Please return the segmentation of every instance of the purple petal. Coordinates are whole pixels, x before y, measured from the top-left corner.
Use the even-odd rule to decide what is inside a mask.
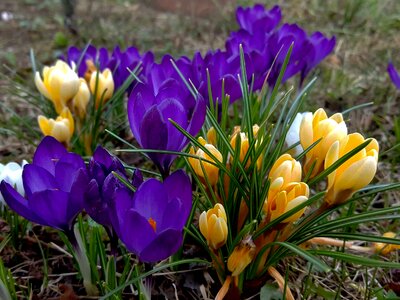
[[[151,90],[147,86],[143,84],[139,84],[132,92],[130,95],[128,102],[127,110],[130,127],[135,138],[139,144],[142,144],[141,140],[140,131],[140,125],[146,113],[150,108],[151,106],[155,104],[155,98]]]
[[[75,178],[73,182],[72,181],[71,189],[69,195],[69,202],[67,210],[68,211],[68,215],[75,215],[80,212],[83,208],[84,198],[84,194],[87,189],[88,181],[88,180],[87,174],[84,169],[79,169],[76,173],[71,175],[71,176]]]
[[[118,236],[122,235],[120,228],[125,228],[124,222],[124,218],[127,211],[132,208],[133,204],[133,197],[132,192],[125,187],[115,190],[114,196],[111,201],[110,206],[110,219],[113,226]]]
[[[400,77],[397,71],[392,63],[389,63],[387,70],[392,81],[398,90],[399,88],[400,90]]]
[[[133,206],[134,210],[147,219],[151,218],[158,223],[161,222],[168,199],[167,196],[167,192],[163,185],[164,184],[153,178],[146,181],[139,187],[135,193],[134,198],[134,202]]]
[[[141,215],[137,212],[133,210],[128,210],[123,217],[124,221],[124,226],[120,228],[121,234],[120,239],[126,246],[129,251],[133,252],[138,255],[146,247],[156,238],[156,234],[146,218]]]
[[[34,193],[50,189],[58,189],[59,187],[57,182],[53,176],[46,170],[41,167],[31,164],[27,164],[24,168],[22,175],[25,193],[26,197],[29,199],[33,193]]]
[[[2,181],[0,185],[0,190],[4,198],[9,207],[17,213],[26,219],[32,222],[44,225],[47,223],[45,221],[33,211],[30,208],[28,204],[28,200],[22,197],[11,185],[4,181]]]
[[[32,164],[37,165],[49,171],[53,176],[55,173],[55,165],[61,157],[68,153],[63,145],[54,138],[50,136],[47,136],[42,139],[36,150],[34,155]]]
[[[138,253],[139,259],[144,262],[154,262],[162,260],[169,257],[177,251],[182,244],[183,236],[182,231],[172,229],[168,229],[160,234]]]
[[[109,152],[99,145],[93,154],[93,159],[97,162],[103,165],[108,169],[110,168],[113,162],[112,156],[111,156]]]
[[[78,155],[74,156],[78,159],[79,157],[79,159],[75,164],[71,164],[63,160],[64,157],[57,163],[55,171],[55,178],[57,181],[60,189],[66,192],[70,192],[73,184],[76,180],[76,178],[80,169],[85,170],[85,166],[82,159]]]
[[[166,124],[162,117],[161,113],[156,106],[152,106],[146,113],[142,120],[140,128],[141,146],[146,149],[158,149],[163,150],[167,149],[168,139],[168,133]],[[163,156],[156,153],[149,153],[149,157],[156,163],[160,164]]]
[[[73,219],[75,215],[71,216],[67,215],[67,210],[69,197],[68,193],[58,190],[47,190],[32,194],[29,200],[29,205],[30,209],[36,213],[41,219],[45,221],[44,225],[45,225],[62,230],[68,230],[71,228]]]
[[[177,170],[172,174],[165,179],[164,184],[166,190],[168,194],[168,199],[172,199],[177,198],[182,202],[182,215],[180,219],[184,219],[183,224],[185,223],[190,213],[192,206],[192,192],[191,183],[189,177],[181,170]]]
[[[163,212],[163,215],[161,219],[157,224],[157,230],[164,231],[162,230],[171,229],[182,230],[187,220],[184,215],[182,201],[178,198],[174,198],[168,202]]]

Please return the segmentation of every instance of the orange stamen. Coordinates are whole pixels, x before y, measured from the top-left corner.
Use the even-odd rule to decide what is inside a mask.
[[[155,220],[154,219],[150,217],[148,220],[149,224],[150,224],[154,231],[155,232],[156,232],[156,228],[157,224]]]

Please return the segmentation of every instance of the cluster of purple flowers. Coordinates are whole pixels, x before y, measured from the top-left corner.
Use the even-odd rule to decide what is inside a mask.
[[[160,64],[154,61],[154,56],[150,51],[140,55],[136,48],[130,47],[124,53],[117,46],[110,56],[104,48],[97,49],[91,45],[83,52],[74,47],[68,50],[67,60],[78,65],[79,75],[83,76],[88,70],[88,65],[82,62],[95,61],[100,69],[108,68],[112,69],[117,88],[125,81],[135,67],[140,63],[142,70],[139,76],[141,83],[135,83],[129,90],[128,115],[130,126],[135,138],[142,148],[172,151],[181,151],[189,142],[168,120],[173,120],[192,135],[196,135],[204,122],[207,102],[210,96],[219,103],[224,96],[228,95],[231,103],[240,98],[242,93],[238,77],[241,71],[240,46],[242,46],[246,66],[247,82],[252,84],[254,91],[260,90],[266,81],[271,87],[275,85],[289,47],[293,44],[291,57],[282,80],[285,81],[299,73],[301,85],[308,73],[334,49],[335,38],[328,39],[321,32],[316,32],[309,36],[304,30],[295,24],[286,24],[279,26],[281,19],[281,11],[278,5],[267,11],[263,5],[258,4],[252,7],[237,9],[236,14],[239,30],[231,33],[226,42],[225,48],[207,52],[204,56],[197,51],[191,59],[184,56],[175,59],[168,54],[162,57]],[[163,175],[167,175],[171,164],[176,156],[150,152],[149,157],[153,160]],[[175,64],[184,78],[191,82],[199,93],[196,97],[192,95],[172,63]]]
[[[101,147],[97,148],[87,168],[79,155],[67,151],[64,146],[52,137],[48,136],[44,138],[37,148],[32,163],[25,166],[23,172],[23,183],[25,190],[25,197],[21,196],[11,185],[4,181],[0,185],[0,190],[8,206],[28,220],[45,226],[49,226],[64,231],[69,237],[72,233],[75,218],[84,209],[97,222],[105,227],[108,233],[116,234],[126,246],[128,250],[134,253],[144,262],[155,262],[166,258],[175,253],[182,243],[183,233],[183,228],[189,216],[192,204],[191,184],[187,175],[182,171],[177,171],[161,182],[155,179],[144,180],[139,172],[135,172],[131,181],[132,186],[136,188],[136,193],[120,182],[112,173],[117,173],[128,181],[128,177],[121,162]]]
[[[230,96],[230,102],[235,101],[241,97],[241,92],[238,77],[240,73],[240,56],[239,45],[243,46],[249,83],[254,78],[254,90],[260,90],[269,72],[267,83],[271,86],[275,84],[289,47],[293,44],[293,49],[290,61],[283,78],[283,82],[299,73],[301,84],[311,70],[319,64],[325,57],[331,53],[335,45],[335,36],[329,39],[319,32],[309,35],[296,24],[286,24],[279,26],[282,17],[280,7],[276,6],[269,10],[259,3],[254,6],[245,8],[238,7],[236,14],[239,30],[232,32],[226,42],[225,49],[210,50],[203,56],[198,51],[194,54],[193,59],[183,56],[175,60],[168,54],[164,56],[159,64],[154,61],[154,56],[150,50],[141,55],[136,48],[130,47],[124,52],[117,46],[109,56],[107,50],[101,47],[98,51],[92,45],[82,51],[72,46],[68,51],[67,61],[79,64],[79,75],[83,76],[87,68],[85,63],[88,59],[96,62],[100,69],[111,68],[118,88],[130,74],[128,69],[132,70],[140,62],[143,68],[140,78],[144,83],[152,87],[156,94],[165,80],[172,78],[181,81],[178,74],[171,64],[171,60],[175,61],[184,77],[192,82],[203,97],[208,100],[208,72],[214,101],[221,101],[221,93],[222,81],[224,81],[224,93]]]

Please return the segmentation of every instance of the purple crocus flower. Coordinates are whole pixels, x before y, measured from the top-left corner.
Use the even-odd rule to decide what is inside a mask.
[[[131,74],[131,72],[136,68],[139,63],[141,63],[142,72],[139,75],[139,79],[146,81],[146,75],[149,71],[154,62],[154,55],[151,51],[145,52],[142,56],[139,52],[137,48],[133,47],[128,47],[125,51],[121,51],[119,47],[115,47],[113,51],[112,56],[115,60],[117,62],[117,66],[113,75],[115,84],[117,88],[121,86]],[[130,93],[134,85],[131,85],[127,90],[128,93]]]
[[[124,168],[121,162],[115,157],[108,153],[109,152],[100,146],[98,146],[95,151],[89,163],[88,174],[90,179],[85,195],[84,208],[93,220],[111,230],[111,223],[109,215],[109,208],[111,199],[116,188],[120,188],[123,184],[111,172],[115,172],[127,180],[127,176]]]
[[[25,198],[20,195],[11,185],[3,181],[0,186],[0,190],[9,207],[22,216],[32,222],[62,230],[70,233],[72,230],[73,222],[76,216],[83,208],[83,196],[87,186],[87,176],[83,159],[78,154],[67,152],[63,145],[51,136],[46,136],[41,142],[37,148],[33,158],[33,163],[25,166],[22,175],[25,192]]]
[[[204,123],[206,110],[206,105],[202,96],[198,95],[196,99],[191,95],[185,86],[173,79],[169,79],[161,84],[158,90],[158,93],[154,93],[152,86],[148,84],[138,84],[132,92],[129,98],[127,110],[130,127],[135,138],[142,148],[147,149],[176,151],[180,151],[187,145],[188,139],[168,120],[171,119],[192,135],[196,135],[199,131]],[[170,166],[177,155],[157,153],[148,153],[148,155],[157,166],[164,177],[168,175]]]
[[[303,68],[301,71],[301,77],[300,82],[302,83],[310,71],[314,68],[327,56],[332,52],[335,46],[336,40],[335,36],[329,39],[320,32],[314,32],[307,40],[310,46],[305,48],[308,50],[305,59],[305,63]]]
[[[238,23],[241,28],[252,34],[257,31],[261,31],[267,33],[273,30],[279,23],[281,19],[281,11],[279,6],[274,6],[271,10],[267,11],[262,4],[257,4],[252,7],[248,7],[244,8],[239,6],[236,11],[236,18]]]
[[[145,73],[146,81],[153,90],[154,94],[158,94],[160,89],[166,81],[173,78],[176,82],[184,84],[182,78],[173,65],[171,61],[175,61],[174,62],[181,73],[186,80],[193,80],[194,76],[193,74],[192,63],[190,59],[186,56],[182,56],[175,60],[173,57],[167,54],[163,56],[159,64],[155,63],[149,68],[147,69],[147,73]],[[185,93],[189,92],[186,88]]]
[[[218,50],[213,52],[209,51],[203,58],[199,52],[194,55],[193,62],[193,67],[197,72],[197,76],[195,76],[197,84],[196,87],[203,97],[208,100],[209,98],[208,79],[207,72],[208,70],[209,77],[213,100],[219,103],[222,101],[222,96],[229,95],[231,103],[241,98],[242,94],[239,80],[239,76],[241,75],[239,50],[234,56],[225,51]],[[252,63],[247,53],[245,53],[245,57],[246,69],[248,77],[246,80],[250,80],[253,73]],[[224,86],[224,95],[222,95],[222,86]]]
[[[88,64],[92,63],[94,67],[98,66],[101,72],[106,68],[109,68],[112,72],[118,63],[114,58],[109,56],[109,51],[105,48],[100,48],[98,49],[92,45],[88,45],[85,49],[81,50],[79,48],[72,46],[67,51],[67,55],[66,60],[71,66],[73,62],[76,66],[79,77],[85,77],[86,71],[94,71],[92,70],[88,70]]]
[[[190,181],[188,177],[182,170],[178,170],[166,178],[164,182],[162,183],[155,179],[149,179],[139,186],[137,190],[134,194],[126,188],[120,189],[116,192],[113,203],[115,214],[113,220],[114,227],[120,239],[125,245],[128,250],[136,254],[142,262],[154,262],[162,260],[170,256],[176,252],[182,244],[183,236],[183,228],[186,223],[191,210],[192,202],[192,193]]]
[[[392,81],[398,90],[399,88],[400,90],[400,78],[399,74],[392,63],[389,63],[388,67],[387,68],[388,73]]]

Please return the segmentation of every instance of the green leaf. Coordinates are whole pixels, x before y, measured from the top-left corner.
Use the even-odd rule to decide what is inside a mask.
[[[311,263],[318,269],[324,272],[328,272],[332,269],[330,267],[313,255],[308,251],[304,250],[298,246],[292,243],[286,242],[274,242],[270,244],[277,245],[279,245],[285,247],[294,253],[302,257]]]
[[[370,267],[389,268],[393,268],[400,269],[400,263],[393,262],[374,259],[362,257],[355,255],[347,253],[333,251],[323,250],[310,250],[309,252],[313,253],[313,254],[322,256],[326,256],[346,262],[365,266]]]

